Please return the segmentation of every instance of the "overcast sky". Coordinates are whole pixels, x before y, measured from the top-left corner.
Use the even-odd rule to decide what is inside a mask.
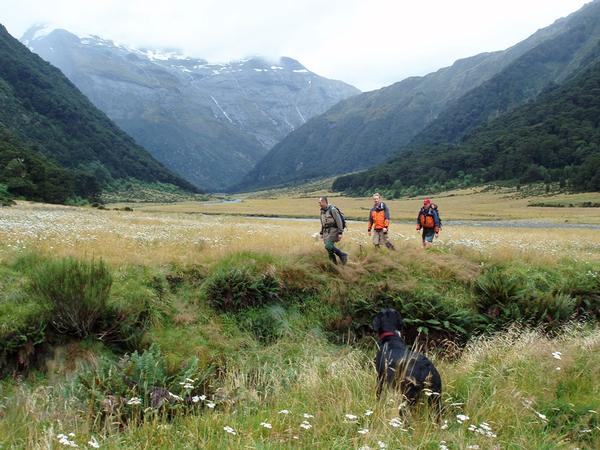
[[[504,49],[529,36],[537,30],[578,9],[589,0],[281,0],[0,0],[0,20],[15,37],[20,37],[32,24],[43,22],[81,34],[94,34],[136,47],[177,48],[192,56],[201,57],[213,62],[222,62],[259,54],[274,59],[280,56],[287,56],[297,59],[311,70],[326,77],[344,80],[363,90],[375,89],[414,75],[422,75],[451,64],[457,59],[483,52]]]

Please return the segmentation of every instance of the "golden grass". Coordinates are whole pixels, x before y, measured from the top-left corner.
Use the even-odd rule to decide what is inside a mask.
[[[313,236],[321,228],[317,218],[301,221],[182,213],[187,204],[176,204],[163,210],[149,206],[132,212],[69,207],[20,202],[16,207],[3,209],[0,218],[0,258],[19,252],[36,250],[44,254],[60,256],[100,257],[113,264],[130,263],[156,266],[171,262],[202,262],[234,252],[247,250],[280,254],[301,254],[322,249],[322,242]],[[506,256],[541,257],[552,259],[570,257],[588,261],[600,260],[600,233],[593,229],[479,227],[462,225],[446,226],[435,243],[439,246],[451,246],[458,252],[464,249],[498,257]],[[351,222],[340,246],[353,254],[371,246],[366,230],[366,223]],[[401,223],[392,225],[390,237],[401,248],[420,248],[420,238],[413,224]]]
[[[439,205],[444,220],[538,220],[556,222],[585,223],[600,223],[600,208],[568,207],[532,207],[527,205],[534,203],[571,203],[576,205],[586,202],[600,203],[600,193],[566,194],[535,196],[520,198],[519,193],[509,189],[498,189],[490,192],[481,188],[452,191],[431,198]],[[151,213],[164,212],[242,215],[255,215],[301,217],[313,217],[318,215],[317,197],[324,194],[323,190],[307,194],[291,194],[285,197],[281,197],[274,193],[272,197],[265,197],[261,194],[248,194],[236,196],[240,203],[205,202],[154,203],[144,204],[121,203],[110,206],[131,206],[142,211]],[[347,217],[367,220],[372,203],[371,198],[355,198],[329,194],[330,201],[341,208]],[[392,218],[397,221],[414,221],[422,203],[422,198],[405,198],[397,200],[385,200],[391,211]]]

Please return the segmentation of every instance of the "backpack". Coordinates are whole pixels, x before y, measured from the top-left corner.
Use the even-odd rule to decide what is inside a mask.
[[[342,224],[342,230],[345,229],[347,229],[347,226],[345,216],[341,210],[337,207],[333,205],[329,206],[332,208],[338,209],[337,210],[340,216]]]
[[[433,214],[426,212],[421,212],[419,216],[419,218],[420,224],[422,228],[435,228],[435,220]]]
[[[442,222],[438,207],[438,205],[433,203],[432,202],[432,207],[436,212],[438,216],[438,218],[440,229],[442,226]]]

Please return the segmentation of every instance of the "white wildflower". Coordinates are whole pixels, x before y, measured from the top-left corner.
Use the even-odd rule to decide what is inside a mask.
[[[544,421],[547,421],[547,419],[546,415],[542,414],[542,413],[535,411],[534,411],[537,416]]]
[[[552,352],[553,359],[554,358],[558,360],[561,360],[562,353],[558,351],[554,351],[556,352]]]
[[[373,413],[373,411],[372,410],[368,410],[366,411],[365,411],[364,415],[367,416],[367,417],[372,415]]]
[[[198,396],[193,396],[192,398],[192,402],[194,403],[198,403],[200,401],[200,397]]]
[[[440,428],[441,430],[445,430],[448,429],[448,420],[444,420],[444,421]]]
[[[177,395],[170,392],[168,392],[171,398],[172,398],[178,401],[183,401],[183,398]]]
[[[216,405],[214,402],[210,402],[210,401],[206,403],[206,406],[211,409],[214,409]]]
[[[449,450],[448,445],[447,447],[446,441],[440,441],[439,448],[441,450]]]
[[[95,438],[95,437],[92,436],[90,440],[89,440],[87,444],[92,447],[97,449],[98,447],[99,449],[100,445]]]
[[[58,440],[61,445],[74,448],[78,448],[78,445],[73,441],[69,439],[70,435],[72,437],[76,436],[72,433],[70,433],[69,432],[69,436],[61,434],[57,435]]]
[[[140,405],[142,402],[140,398],[136,397],[132,397],[131,399],[127,401],[127,404],[130,405]]]
[[[389,425],[395,428],[399,428],[403,426],[403,422],[398,418],[393,418],[389,420]]]
[[[369,430],[365,428],[364,429],[360,429],[359,428],[358,433],[364,435],[368,433],[369,431]]]
[[[284,410],[280,410],[278,413],[278,414],[282,414],[286,415],[290,414],[290,411],[286,409],[282,409]]]
[[[386,449],[387,447],[386,443],[385,443],[382,441],[378,441],[378,443],[377,443],[379,448],[382,449]]]
[[[306,430],[311,429],[312,427],[312,425],[307,421],[303,421],[300,425],[300,427]]]
[[[456,414],[457,421],[462,424],[470,419],[469,416],[462,414],[458,414],[457,416]]]
[[[359,418],[357,416],[349,413],[350,414],[345,414],[345,419],[348,421],[355,421]]]
[[[261,422],[260,425],[264,428],[268,429],[272,429],[272,424],[271,424],[267,422]]]
[[[229,426],[226,426],[222,428],[224,431],[230,434],[235,435],[237,434],[233,428]]]
[[[303,417],[307,419],[314,418],[314,415],[306,413],[305,414],[304,412]]]

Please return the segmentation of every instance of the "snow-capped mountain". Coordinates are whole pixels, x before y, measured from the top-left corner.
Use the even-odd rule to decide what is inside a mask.
[[[358,93],[357,89],[347,84],[318,76],[293,59],[285,57],[274,63],[258,57],[221,64],[187,56],[173,50],[139,49],[115,43],[97,36],[79,36],[64,30],[37,26],[27,31],[20,40],[32,51],[59,68],[97,106],[164,164],[198,186],[206,189],[221,190],[237,183],[269,149],[293,130],[314,116],[322,113],[339,101]]]

